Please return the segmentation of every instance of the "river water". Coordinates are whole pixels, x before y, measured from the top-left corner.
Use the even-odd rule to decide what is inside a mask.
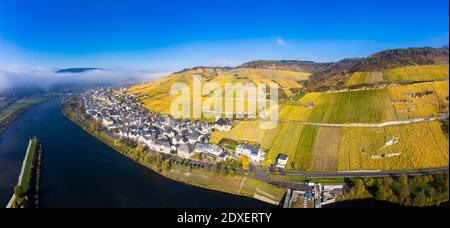
[[[91,136],[63,116],[60,107],[61,98],[57,98],[39,105],[25,113],[12,125],[0,135],[0,206],[5,207],[11,196],[13,187],[16,183],[29,139],[33,136],[37,136],[43,144],[43,158],[41,182],[41,207],[167,207],[171,208],[184,207],[265,207],[271,206],[258,200],[200,188],[173,181],[162,176],[129,160]]]

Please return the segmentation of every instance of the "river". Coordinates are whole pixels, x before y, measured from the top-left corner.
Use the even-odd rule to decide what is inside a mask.
[[[41,207],[59,208],[66,207],[86,208],[87,207],[114,208],[139,207],[173,208],[184,207],[192,208],[201,207],[224,207],[228,208],[241,207],[272,207],[268,204],[253,199],[200,188],[173,181],[162,176],[129,160],[99,141],[92,137],[63,116],[60,107],[61,98],[56,98],[33,108],[18,118],[16,122],[0,135],[0,206],[5,206],[12,195],[12,190],[17,181],[29,138],[36,135],[43,143],[43,158],[41,182]]]

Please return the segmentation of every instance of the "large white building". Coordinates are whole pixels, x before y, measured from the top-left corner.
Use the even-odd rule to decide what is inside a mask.
[[[218,157],[224,152],[224,149],[218,145],[210,144],[197,143],[194,151],[197,153],[210,154],[215,156]]]
[[[245,144],[241,144],[236,147],[236,154],[242,156],[247,156],[250,160],[252,162],[256,163],[260,163],[264,160],[265,156],[265,153],[260,148],[249,146],[251,145]]]

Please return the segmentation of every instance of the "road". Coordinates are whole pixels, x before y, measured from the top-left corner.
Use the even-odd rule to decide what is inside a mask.
[[[249,172],[255,173],[255,176],[266,177],[267,179],[269,175],[281,175],[297,177],[314,178],[340,178],[363,177],[379,177],[396,176],[407,175],[411,176],[418,175],[428,175],[438,173],[448,173],[449,169],[447,166],[443,168],[424,169],[418,170],[409,170],[389,171],[367,170],[351,171],[329,172],[317,172],[295,171],[287,171],[287,170],[275,172],[258,170],[254,169]],[[248,172],[250,171],[240,170],[238,171],[242,173]]]
[[[277,172],[265,171],[259,170],[252,166],[251,170],[237,170],[236,172],[243,174],[255,174],[251,178],[292,189],[302,189],[309,188],[302,182],[289,181],[279,180],[272,180],[268,175],[276,175],[296,177],[313,178],[321,179],[332,178],[342,178],[365,177],[398,177],[402,175],[414,176],[415,175],[429,175],[439,173],[449,173],[449,167],[441,168],[414,170],[388,171],[373,171],[368,170],[340,172],[317,172],[295,171],[281,171]]]

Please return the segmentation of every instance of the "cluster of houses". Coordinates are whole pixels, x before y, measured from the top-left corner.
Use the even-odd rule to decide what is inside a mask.
[[[167,116],[151,113],[144,109],[138,100],[138,96],[126,93],[125,89],[116,90],[104,89],[87,91],[82,97],[84,104],[86,113],[94,119],[101,122],[102,126],[112,132],[119,137],[132,140],[146,146],[150,150],[170,154],[176,154],[181,157],[186,158],[190,158],[195,154],[201,154],[213,158],[217,161],[225,160],[231,155],[221,147],[217,145],[208,143],[209,137],[213,130],[224,131],[230,131],[232,127],[231,121],[219,119],[214,123],[186,120],[177,120]],[[240,144],[236,151],[236,155],[247,155],[253,163],[259,163],[264,160],[265,153],[258,148],[250,146],[246,144]]]

